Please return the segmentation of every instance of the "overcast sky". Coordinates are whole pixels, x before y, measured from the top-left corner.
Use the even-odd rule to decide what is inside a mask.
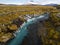
[[[31,1],[29,0],[0,0],[0,3],[5,3],[14,4],[18,4],[27,3]],[[33,0],[35,4],[36,3],[43,4],[55,3],[56,5],[56,3],[59,4],[60,4],[60,0]]]

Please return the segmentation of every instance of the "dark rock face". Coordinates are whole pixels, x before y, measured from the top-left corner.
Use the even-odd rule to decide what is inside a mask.
[[[39,38],[37,33],[38,31],[38,23],[33,23],[35,24],[30,24],[28,28],[27,28],[29,32],[28,36],[26,37],[25,38],[22,43],[22,45],[42,45],[42,41],[40,37]]]
[[[13,23],[14,24],[16,24],[19,28],[20,26],[23,22],[23,21],[18,18],[19,19],[14,20]]]

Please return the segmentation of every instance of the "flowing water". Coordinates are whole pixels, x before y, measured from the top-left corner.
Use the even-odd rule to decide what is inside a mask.
[[[49,18],[48,14],[41,15],[37,17],[33,17],[33,18],[27,20],[27,22],[24,22],[21,27],[18,29],[18,32],[16,33],[16,37],[9,42],[8,45],[21,45],[21,44],[24,38],[29,34],[29,31],[28,30],[32,31],[32,29],[31,30],[29,29],[29,26],[31,27],[32,26],[33,27],[33,24],[36,24],[37,22],[39,22],[39,21],[43,21]],[[36,37],[35,32],[37,31],[34,29],[33,32],[32,32],[35,36]],[[37,41],[35,41],[35,44]],[[36,39],[37,40],[36,38],[34,40]],[[30,25],[32,25],[30,26]],[[34,26],[35,26],[35,25]],[[37,25],[36,25],[37,26]]]

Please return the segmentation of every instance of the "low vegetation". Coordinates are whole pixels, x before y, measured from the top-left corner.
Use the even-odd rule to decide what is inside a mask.
[[[60,15],[60,10],[58,10],[56,7],[53,7],[53,6],[32,6],[31,4],[30,6],[0,6],[0,42],[5,42],[6,41],[5,38],[7,38],[7,40],[14,36],[12,36],[14,31],[14,32],[19,29],[18,29],[20,26],[25,21],[24,17],[26,15],[29,14],[29,15],[34,15],[34,14],[37,14],[37,15],[44,14],[45,12],[49,12],[50,14],[49,16],[50,16],[49,20],[44,22],[45,26],[48,29],[46,31],[47,32],[47,35],[45,37],[42,38],[46,40],[43,41],[44,45],[50,45],[51,44],[51,45],[55,45],[55,44],[60,45],[60,41],[59,40],[60,39],[60,31],[59,30],[60,30],[60,17],[59,16]],[[21,18],[21,17],[23,17]],[[6,35],[8,35],[6,36]],[[6,37],[4,38],[4,37]],[[59,27],[59,28],[58,27]],[[43,33],[44,34],[44,33]],[[4,40],[3,40],[4,39]],[[4,40],[5,40],[5,41]]]

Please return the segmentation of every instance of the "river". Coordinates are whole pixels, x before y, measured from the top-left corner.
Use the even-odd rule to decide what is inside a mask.
[[[33,28],[33,24],[36,24],[37,22],[39,22],[39,21],[43,21],[49,18],[49,14],[40,15],[41,16],[33,17],[33,18],[27,20],[27,22],[24,22],[21,27],[18,29],[18,32],[16,33],[16,37],[13,39],[7,45],[21,45],[21,44],[24,38],[29,34],[29,31],[28,31],[29,29],[28,28],[31,24]],[[36,30],[34,30],[32,33],[35,35]],[[32,30],[31,30],[32,31]],[[35,37],[36,37],[36,36]],[[36,38],[35,38],[36,39]],[[36,42],[36,41],[35,42]]]

